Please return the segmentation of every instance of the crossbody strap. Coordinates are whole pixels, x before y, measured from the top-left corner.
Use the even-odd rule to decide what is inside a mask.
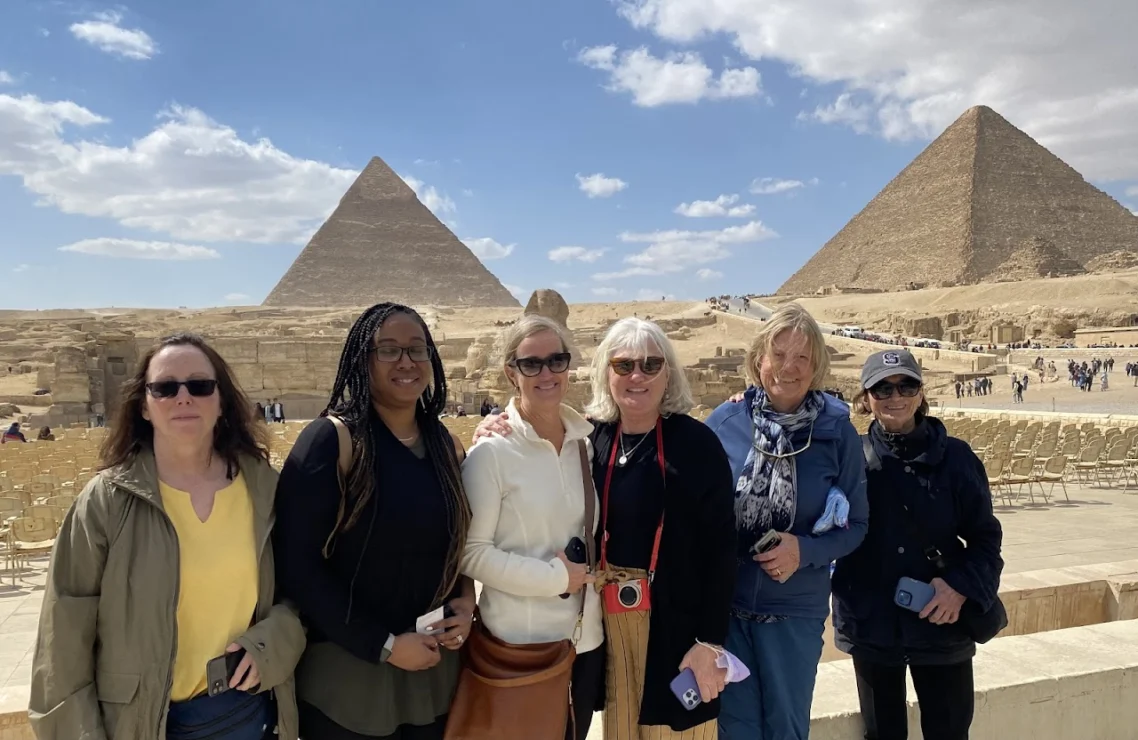
[[[582,438],[578,443],[581,472],[585,501],[584,540],[586,547],[588,564],[591,571],[596,565],[595,521],[596,515],[596,492],[589,460],[586,441]]]
[[[350,432],[343,420],[336,416],[329,414],[327,418],[332,422],[336,430],[338,439],[338,452],[337,467],[342,481],[346,481],[348,475],[350,471],[352,462],[352,442]]]
[[[941,571],[947,570],[943,555],[939,549],[934,545],[924,529],[917,520],[908,503],[900,501],[904,513],[903,518],[909,535],[919,543],[925,556]],[[871,471],[880,471],[883,466],[882,460],[876,451],[869,434],[861,435],[865,460],[867,469]]]

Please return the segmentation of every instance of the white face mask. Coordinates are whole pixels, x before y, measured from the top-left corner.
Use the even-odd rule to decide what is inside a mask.
[[[726,669],[727,673],[725,679],[726,683],[730,683],[741,682],[750,676],[750,671],[744,663],[727,650],[696,640],[702,645],[716,653],[717,657],[716,663],[717,667]]]

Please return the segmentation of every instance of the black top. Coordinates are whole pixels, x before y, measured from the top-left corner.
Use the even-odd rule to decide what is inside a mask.
[[[619,464],[622,451],[618,442],[609,496],[607,522],[602,518],[598,533],[597,553],[599,558],[601,537],[607,525],[610,532],[618,532],[620,536],[610,536],[607,550],[608,564],[626,568],[648,569],[656,530],[664,509],[664,481],[659,468],[656,434],[654,430],[646,434],[623,434],[623,452],[628,454],[628,462],[623,466]],[[594,446],[593,476],[603,503],[605,477],[614,441],[615,432],[594,436],[604,447]]]
[[[709,427],[688,415],[674,414],[662,421],[666,464],[666,482],[662,498],[666,515],[655,581],[651,589],[652,606],[640,719],[641,725],[664,725],[680,732],[718,717],[720,700],[700,705],[689,713],[676,698],[668,686],[678,673],[678,665],[697,639],[722,646],[726,639],[737,569],[733,478],[728,458],[717,436]],[[610,530],[610,549],[618,542],[648,542],[640,561],[647,564],[659,512],[644,522],[625,516],[617,518],[614,510]],[[616,428],[616,423],[598,424],[592,436],[596,458],[593,478],[599,492],[603,489],[604,473]],[[644,482],[660,480],[655,454],[643,461],[638,449],[636,465]],[[632,504],[626,513],[634,512],[639,505],[649,509],[653,496],[648,491],[628,497]],[[610,550],[610,557],[616,562],[616,550]],[[622,521],[633,525],[626,532]],[[651,438],[640,449],[656,442]],[[629,546],[639,552],[641,545]]]
[[[421,459],[399,441],[376,416],[370,424],[376,451],[375,474],[376,488],[353,528],[336,536],[331,557],[325,559],[321,552],[335,523],[339,502],[337,475],[338,439],[334,425],[326,419],[318,419],[303,430],[283,466],[276,496],[276,523],[273,534],[279,592],[297,605],[308,630],[308,643],[332,641],[362,660],[378,664],[387,636],[414,630],[416,618],[430,610],[443,573],[451,538],[451,527],[440,482],[429,459]]]
[[[936,625],[893,603],[897,582],[903,575],[927,583],[938,576],[966,598],[965,609],[989,610],[996,599],[1003,565],[1001,556],[1002,528],[994,513],[985,468],[965,441],[950,437],[941,421],[929,416],[908,436],[887,435],[874,421],[871,431],[877,458],[867,469],[870,522],[867,535],[856,551],[838,560],[832,580],[835,643],[840,649],[860,657],[885,663],[948,664],[966,661],[975,654],[975,646],[960,624]],[[943,575],[925,555],[914,528],[908,524],[903,504],[907,504],[924,535],[943,553],[948,569]]]

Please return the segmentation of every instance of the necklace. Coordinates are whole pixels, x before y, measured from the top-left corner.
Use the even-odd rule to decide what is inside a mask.
[[[625,452],[624,442],[625,434],[622,432],[620,436],[619,445],[620,445],[621,455],[618,460],[618,464],[622,467],[627,464],[629,456],[648,438],[649,434],[645,433],[637,443],[629,451]]]

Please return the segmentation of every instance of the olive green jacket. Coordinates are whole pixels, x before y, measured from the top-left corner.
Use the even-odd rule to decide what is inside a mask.
[[[30,723],[38,740],[164,740],[177,640],[176,614],[179,592],[179,542],[162,504],[153,452],[145,449],[131,466],[103,471],[87,485],[65,517],[52,554],[34,654],[29,711]],[[253,657],[261,679],[260,690],[274,692],[280,740],[297,740],[298,728],[293,672],[305,648],[305,634],[296,612],[287,605],[274,603],[274,560],[270,541],[277,474],[267,462],[248,457],[239,462],[253,505],[259,561],[259,593],[252,626],[236,641]]]

